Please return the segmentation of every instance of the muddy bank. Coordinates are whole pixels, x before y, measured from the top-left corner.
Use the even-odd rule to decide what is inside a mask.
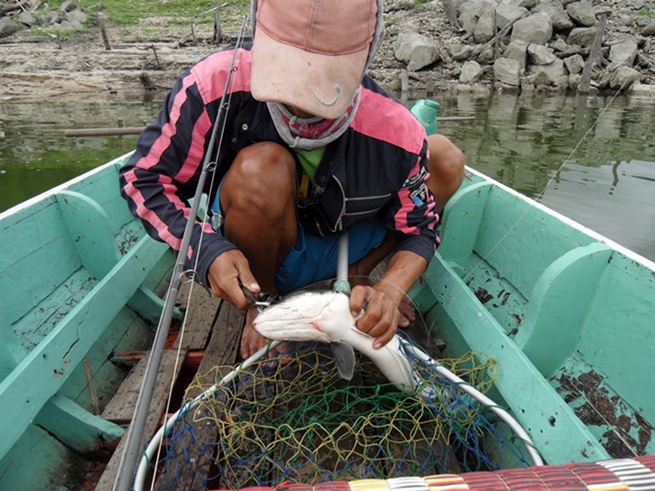
[[[655,86],[655,5],[643,0],[582,0],[574,3],[569,0],[434,0],[419,6],[413,0],[392,0],[385,3],[386,38],[370,69],[370,74],[384,86],[397,93],[418,97],[452,91],[578,91],[585,66],[593,54],[595,62],[591,64],[589,91],[639,91],[651,94]],[[125,91],[168,90],[183,70],[210,53],[230,45],[231,38],[237,31],[240,17],[235,14],[223,21],[220,42],[216,44],[213,26],[208,23],[198,26],[171,26],[168,19],[151,17],[134,26],[120,27],[105,24],[104,37],[99,20],[102,15],[90,12],[85,30],[63,36],[61,24],[56,29],[30,28],[25,26],[0,40],[0,101],[87,96],[96,93],[112,93]],[[530,19],[537,23],[531,31],[547,30],[542,40],[533,37],[526,40],[517,34],[520,24]],[[18,23],[18,15],[2,17]],[[598,50],[592,53],[597,36]]]

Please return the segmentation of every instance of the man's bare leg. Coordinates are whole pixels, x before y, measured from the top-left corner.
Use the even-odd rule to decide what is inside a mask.
[[[459,188],[463,182],[465,166],[465,160],[463,152],[446,137],[440,134],[428,135],[428,144],[430,156],[428,167],[430,175],[427,181],[428,187],[436,197],[437,210],[441,215],[446,204]]]
[[[226,238],[238,247],[248,260],[250,268],[264,292],[275,292],[274,274],[296,241],[297,227],[295,208],[296,183],[295,170],[295,162],[291,154],[281,146],[269,141],[248,146],[240,152],[225,177],[221,186],[220,196],[221,208],[225,217],[224,229]],[[246,325],[242,335],[240,355],[245,359],[269,342],[255,332],[252,326],[252,321],[257,313],[256,309],[249,309],[246,318]]]

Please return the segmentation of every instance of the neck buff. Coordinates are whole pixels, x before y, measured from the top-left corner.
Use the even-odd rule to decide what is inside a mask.
[[[277,131],[280,136],[290,147],[305,150],[311,150],[325,146],[339,137],[348,129],[356,113],[360,100],[360,89],[358,88],[351,103],[343,114],[335,120],[329,120],[318,117],[299,118],[291,113],[284,104],[276,102],[267,102],[268,109]]]

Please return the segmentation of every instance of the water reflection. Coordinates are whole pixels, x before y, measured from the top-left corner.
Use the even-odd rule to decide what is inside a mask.
[[[112,96],[96,96],[92,98],[68,100],[50,100],[40,103],[0,102],[0,212],[8,208],[133,149],[137,137],[94,137],[72,138],[64,136],[64,129],[99,127],[142,126],[154,119],[160,108],[161,100],[128,94]]]
[[[522,97],[501,94],[488,98],[473,98],[465,94],[442,100],[442,115],[475,115],[475,122],[443,122],[439,130],[454,140],[464,151],[469,165],[625,246],[655,261],[655,143],[652,136],[655,132],[655,99],[636,97],[570,97],[546,95]]]
[[[476,116],[472,121],[445,121],[440,123],[439,131],[454,140],[464,151],[469,165],[649,258],[655,260],[655,143],[652,137],[655,132],[655,99],[639,97],[585,97],[544,95],[522,96],[499,94],[488,97],[462,94],[456,96],[439,98],[442,116]],[[146,125],[158,113],[164,94],[158,94],[149,99],[123,94],[76,101],[48,101],[42,104],[11,102],[0,102],[0,211],[132,149],[137,137],[98,137],[68,138],[63,135],[63,129]]]

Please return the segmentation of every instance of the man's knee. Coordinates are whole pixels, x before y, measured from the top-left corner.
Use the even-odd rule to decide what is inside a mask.
[[[275,215],[283,212],[288,206],[289,201],[295,194],[296,183],[294,158],[288,150],[281,145],[271,142],[261,142],[249,146],[240,151],[227,173],[221,186],[220,200],[223,211],[227,214],[230,209],[235,207],[248,209],[254,212]]]
[[[464,153],[446,137],[442,135],[429,135],[428,140],[430,157],[428,165],[430,176],[427,182],[428,187],[434,194],[436,198],[438,211],[442,212],[445,205],[450,198],[459,188],[464,179],[465,165]]]
[[[429,150],[430,154],[429,169],[432,174],[439,177],[442,181],[457,182],[461,184],[463,179],[465,166],[465,160],[463,152],[445,136],[437,134],[428,136]]]

